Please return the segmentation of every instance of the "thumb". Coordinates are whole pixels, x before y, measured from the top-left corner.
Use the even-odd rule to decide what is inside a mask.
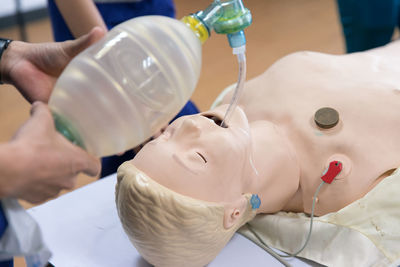
[[[105,30],[98,26],[96,26],[88,33],[75,40],[71,41],[67,41],[62,43],[62,46],[67,55],[72,58],[74,57],[82,51],[101,39],[105,34]]]
[[[32,138],[35,136],[48,136],[51,131],[48,130],[54,128],[54,123],[50,112],[47,106],[43,103],[38,101],[33,103],[30,112],[31,116],[18,130],[14,135],[12,139],[16,139],[28,136],[28,137]]]
[[[43,105],[44,105],[43,103],[39,101],[36,101],[32,103],[30,111],[30,115],[33,116],[39,112],[40,112],[40,109],[41,111]]]
[[[30,112],[33,123],[36,121],[38,126],[39,125],[43,125],[47,130],[48,128],[49,127],[54,127],[54,124],[51,113],[47,105],[42,102],[38,101],[37,101],[32,104]]]

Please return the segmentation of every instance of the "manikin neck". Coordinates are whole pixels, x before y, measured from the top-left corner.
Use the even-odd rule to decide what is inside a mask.
[[[300,173],[300,167],[294,149],[286,137],[277,126],[267,121],[257,121],[250,124],[252,137],[252,164],[255,166],[250,166],[250,161],[245,173],[248,174],[244,188],[246,192],[257,194],[261,200],[261,205],[257,213],[274,213],[280,211],[293,197],[296,193],[299,187]],[[254,167],[258,171],[254,172]]]

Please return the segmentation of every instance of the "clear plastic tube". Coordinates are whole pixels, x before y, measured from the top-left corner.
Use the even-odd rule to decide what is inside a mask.
[[[229,106],[221,124],[222,127],[227,127],[227,125],[231,116],[237,105],[239,99],[242,94],[244,88],[244,84],[246,79],[246,64],[245,47],[243,47],[238,51],[237,55],[238,63],[239,67],[238,82],[237,82],[233,97],[232,98]],[[236,52],[234,49],[234,53]]]

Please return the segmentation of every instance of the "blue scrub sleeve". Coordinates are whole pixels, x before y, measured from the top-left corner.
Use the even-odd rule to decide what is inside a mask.
[[[0,205],[0,238],[2,237],[8,225],[8,224],[3,208],[1,204]],[[0,267],[13,267],[13,260],[8,260],[10,261],[1,261],[0,263]]]
[[[96,5],[102,16],[108,28],[110,29],[119,24],[123,22],[132,18],[141,16],[150,15],[159,15],[171,17],[175,17],[175,8],[174,4],[172,0],[144,0],[134,3],[101,3]]]

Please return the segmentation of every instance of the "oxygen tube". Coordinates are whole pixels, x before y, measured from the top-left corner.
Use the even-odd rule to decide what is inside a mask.
[[[233,54],[237,56],[239,71],[238,80],[235,91],[227,111],[221,124],[221,126],[226,127],[226,122],[229,121],[231,115],[236,107],[244,87],[244,83],[246,79],[246,58],[245,54],[246,48],[246,40],[244,32],[244,29],[251,25],[252,21],[252,17],[250,11],[244,7],[242,0],[216,0],[204,10],[190,15],[183,18],[182,21],[190,27],[198,37],[203,44],[206,41],[210,35],[212,30],[219,34],[226,34],[230,46],[233,50]]]
[[[226,123],[230,120],[230,118],[238,103],[238,101],[243,91],[246,78],[246,73],[247,69],[246,65],[245,46],[245,44],[238,49],[233,48],[233,54],[236,54],[238,62],[239,68],[238,81],[235,88],[233,96],[221,124],[222,127],[227,127]]]

